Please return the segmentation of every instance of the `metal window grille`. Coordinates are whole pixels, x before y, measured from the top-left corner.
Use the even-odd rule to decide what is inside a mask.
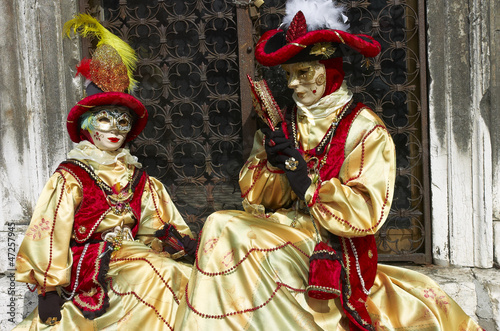
[[[242,209],[237,175],[250,149],[256,125],[245,74],[266,78],[279,103],[286,103],[291,100],[280,68],[261,68],[253,61],[253,46],[264,31],[278,26],[284,13],[285,0],[268,0],[257,10],[251,1],[217,1],[116,0],[112,1],[80,0],[80,12],[87,12],[100,19],[105,26],[128,42],[136,50],[140,60],[136,76],[140,83],[135,95],[147,106],[150,117],[147,127],[131,147],[149,173],[164,182],[177,206],[194,232],[199,234],[206,216],[218,209]],[[415,0],[341,0],[347,8],[352,32],[370,34],[382,44],[382,54],[367,62],[360,56],[345,59],[346,80],[358,100],[367,104],[384,120],[396,144],[397,160],[397,178],[393,205],[388,220],[377,236],[380,261],[397,261],[430,262],[430,219],[425,59],[424,2]],[[84,54],[92,50],[91,45],[84,44]]]

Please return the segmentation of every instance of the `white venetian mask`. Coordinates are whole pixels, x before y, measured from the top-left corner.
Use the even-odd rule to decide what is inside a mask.
[[[126,138],[132,127],[133,120],[127,108],[116,106],[102,106],[94,108],[94,109],[90,119],[90,124],[88,130],[96,147],[102,150],[108,151],[112,151],[116,150],[122,146]]]
[[[303,105],[308,106],[312,105],[319,101],[325,92],[326,86],[326,71],[325,66],[318,61],[313,61],[309,62],[301,62],[290,64],[286,64],[282,65],[283,69],[287,72],[288,78],[288,87],[294,90],[294,95],[297,101],[300,101]]]

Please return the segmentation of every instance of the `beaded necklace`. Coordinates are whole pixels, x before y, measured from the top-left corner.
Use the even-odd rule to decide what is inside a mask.
[[[115,186],[111,187],[104,182],[93,170],[90,166],[84,163],[77,160],[71,159],[71,163],[72,162],[78,165],[86,171],[101,189],[106,197],[106,199],[112,210],[114,214],[118,215],[122,215],[127,212],[133,212],[129,204],[132,199],[134,194],[132,190],[132,184],[138,177],[139,173],[136,171],[133,173],[128,175],[128,183],[122,188],[119,182]]]
[[[339,115],[336,120],[332,122],[326,133],[318,145],[314,149],[314,155],[307,160],[308,164],[312,161],[315,163],[310,167],[308,166],[310,174],[314,176],[312,182],[315,183],[320,180],[320,172],[323,166],[326,164],[331,144],[330,143],[333,137],[340,122],[350,107],[352,103],[352,98],[349,102],[344,105]],[[297,132],[296,113],[296,107],[294,107],[292,115],[292,130],[295,148],[299,150],[299,145]],[[317,155],[321,155],[325,147],[327,144],[326,150],[322,159],[320,163]],[[306,150],[303,154],[308,154]]]
[[[308,166],[309,170],[309,174],[313,176],[312,183],[316,184],[318,181],[321,184],[320,172],[322,168],[326,163],[331,145],[331,141],[338,125],[352,104],[352,100],[345,104],[336,120],[330,126],[327,132],[316,148],[314,150],[314,155],[320,155],[322,150],[327,145],[324,155],[321,161],[315,156],[311,157],[307,160],[308,165],[312,160],[316,162],[310,167]],[[299,145],[297,135],[297,123],[295,122],[296,116],[296,107],[294,107],[292,113],[292,130],[295,148],[299,150]],[[321,237],[308,206],[306,208],[314,227],[316,235],[316,241],[321,242]],[[296,200],[296,210],[294,219],[291,224],[292,228],[296,226],[300,201],[301,200]],[[308,154],[305,150],[303,154]]]

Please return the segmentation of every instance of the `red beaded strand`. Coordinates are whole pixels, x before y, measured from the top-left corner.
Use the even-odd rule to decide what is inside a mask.
[[[158,217],[163,224],[166,224],[161,217],[159,212],[158,209],[154,195],[154,190],[153,190],[151,181],[149,177],[147,178],[150,192],[152,198],[156,213]]]
[[[188,283],[186,286],[185,291],[185,295],[187,306],[195,313],[203,318],[214,319],[221,319],[229,316],[253,312],[264,307],[275,297],[277,292],[281,287],[285,287],[298,292],[304,293],[307,290],[296,289],[290,286],[280,282],[276,282],[277,286],[271,295],[265,302],[258,306],[228,313],[217,315],[206,314],[202,313],[193,307],[189,300],[188,293]]]
[[[361,167],[360,165],[359,173],[355,176],[350,178],[344,182],[344,186],[345,185],[351,181],[358,179],[361,175],[363,171],[364,162],[365,150],[365,145],[366,141],[370,135],[371,134],[378,128],[382,128],[383,129],[387,132],[386,128],[381,125],[377,125],[369,131],[363,138],[361,145],[362,150],[361,155]]]
[[[198,271],[204,275],[209,276],[218,276],[226,274],[231,272],[235,270],[242,262],[246,260],[253,251],[264,252],[268,252],[266,253],[272,252],[287,246],[292,246],[309,259],[311,257],[303,251],[294,244],[289,241],[282,245],[271,248],[264,249],[258,248],[251,248],[239,262],[230,268],[223,271],[217,272],[207,272],[201,269],[199,265],[198,253],[196,259],[196,266]],[[199,241],[198,243],[198,249],[199,247]],[[201,231],[200,236],[201,238]]]
[[[159,318],[167,325],[169,329],[173,331],[174,330],[172,327],[165,319],[157,310],[154,306],[145,301],[141,298],[133,291],[122,293],[119,292],[113,288],[112,279],[109,279],[110,288],[116,295],[121,296],[129,295],[133,295],[142,303],[148,307],[154,310],[154,311],[158,317]]]
[[[334,218],[342,223],[346,224],[352,229],[361,232],[369,232],[376,228],[382,221],[384,217],[384,211],[389,199],[389,188],[387,187],[380,218],[378,220],[375,225],[367,229],[361,229],[352,225],[346,220],[339,217],[329,210],[326,207],[321,201],[320,197],[318,195],[316,202],[320,210]],[[344,182],[344,186],[349,182],[359,178],[361,175],[363,170],[365,150],[365,144],[366,140],[370,134],[374,132],[378,127],[384,130],[388,133],[387,129],[382,125],[377,125],[369,131],[364,137],[361,144],[362,148],[361,159],[361,166],[359,172],[356,176],[350,178]]]
[[[151,262],[145,258],[113,258],[109,260],[111,261],[109,262],[124,261],[144,261],[150,265],[150,266],[154,271],[169,290],[172,294],[176,303],[179,304],[180,302],[174,291],[168,284]]]
[[[385,198],[383,204],[380,218],[378,220],[372,227],[365,229],[361,229],[350,224],[347,220],[343,219],[336,215],[325,207],[325,206],[321,201],[319,197],[318,196],[317,204],[319,207],[320,211],[323,211],[324,213],[329,215],[335,219],[347,225],[352,229],[356,231],[363,232],[370,232],[377,227],[381,223],[384,218],[384,211],[386,206],[387,206],[389,199],[389,187],[387,187],[386,192]]]
[[[53,236],[55,229],[55,225],[59,208],[61,203],[62,199],[65,189],[66,183],[66,179],[63,174],[59,171],[55,171],[57,172],[61,175],[63,182],[58,202],[55,210],[54,217],[52,224],[52,228],[50,234],[49,258],[48,264],[46,270],[44,274],[44,280],[43,285],[41,289],[42,295],[45,295],[46,283],[48,273],[52,263],[52,258],[53,240]]]
[[[278,168],[279,169],[273,170],[275,169],[270,169],[268,166],[268,162],[266,162],[266,169],[271,173],[279,174],[283,174],[286,172],[282,170]]]
[[[261,161],[256,165],[247,167],[251,170],[257,168],[257,172],[253,179],[252,183],[246,192],[242,193],[240,197],[245,198],[248,194],[253,188],[257,180],[258,179],[259,179],[262,173],[262,170],[266,161],[267,164],[267,159],[262,161]]]

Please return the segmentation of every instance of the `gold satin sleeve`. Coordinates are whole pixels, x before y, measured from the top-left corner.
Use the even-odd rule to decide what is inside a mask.
[[[45,286],[67,285],[70,281],[72,258],[69,245],[72,234],[74,216],[74,212],[81,200],[81,190],[79,185],[73,177],[66,172],[53,174],[45,186],[37,202],[31,221],[19,250],[16,261],[16,281],[28,283],[44,285],[45,272],[49,269],[46,275]],[[53,236],[50,235],[53,228]]]
[[[381,227],[389,213],[392,199],[395,179],[395,147],[392,139],[382,122],[371,110],[365,109],[357,116],[352,125],[347,138],[345,149],[345,160],[340,170],[339,177],[323,182],[315,189],[312,185],[306,193],[306,199],[310,204],[310,210],[315,219],[328,231],[339,236],[350,237],[364,236],[375,233]],[[318,196],[315,200],[314,195]]]
[[[352,124],[345,145],[345,160],[341,168],[338,178],[333,178],[320,184],[311,184],[306,193],[305,198],[315,219],[320,223],[323,228],[334,234],[346,237],[364,236],[375,233],[381,226],[388,215],[392,200],[395,177],[395,150],[393,140],[380,119],[370,109],[363,109]],[[275,210],[289,205],[295,197],[285,175],[268,163],[263,142],[263,134],[257,130],[254,141],[254,146],[249,159],[240,172],[240,187],[243,194],[247,193],[246,199],[250,204],[259,205]],[[317,134],[314,130],[310,134]]]
[[[264,135],[259,129],[254,136],[253,147],[249,158],[242,168],[240,172],[239,182],[242,195],[250,204],[255,204],[262,205],[269,209],[275,210],[292,202],[292,190],[284,173],[279,169],[272,166],[267,160],[267,156],[264,145]]]
[[[190,229],[184,221],[183,218],[175,206],[164,186],[160,181],[153,177],[149,177],[144,189],[141,206],[141,220],[136,238],[146,244],[150,243],[154,237],[154,232],[159,229],[165,224],[172,223],[181,234],[190,236],[192,238],[193,236]]]

